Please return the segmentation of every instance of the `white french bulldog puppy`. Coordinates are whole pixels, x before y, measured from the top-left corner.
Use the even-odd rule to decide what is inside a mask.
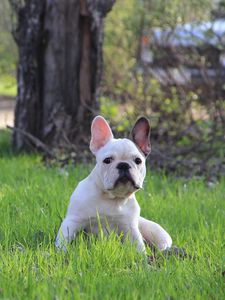
[[[88,177],[80,182],[71,197],[66,216],[60,227],[55,243],[57,248],[66,250],[66,245],[74,239],[79,231],[83,230],[94,233],[99,232],[99,222],[103,231],[107,234],[111,229],[124,236],[129,235],[130,240],[136,244],[138,251],[145,252],[145,248],[144,239],[147,243],[157,246],[161,251],[171,247],[172,240],[169,234],[159,225],[140,216],[140,208],[135,197],[135,192],[142,188],[143,183],[146,173],[145,161],[147,156],[150,152],[150,128],[148,120],[143,117],[139,118],[132,130],[131,134],[132,140],[124,138],[122,139],[114,139],[111,129],[105,119],[100,116],[96,116],[92,123],[90,149],[96,157],[97,164]]]

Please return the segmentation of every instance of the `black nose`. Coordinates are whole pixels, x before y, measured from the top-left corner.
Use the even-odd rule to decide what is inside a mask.
[[[121,170],[125,170],[123,171],[130,169],[130,165],[129,164],[125,162],[122,162],[117,165],[117,169]]]

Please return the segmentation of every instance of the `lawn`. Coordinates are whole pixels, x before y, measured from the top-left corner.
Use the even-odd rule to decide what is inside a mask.
[[[223,179],[217,184],[207,187],[203,179],[197,179],[187,180],[148,171],[144,189],[138,193],[137,197],[142,209],[142,215],[156,221],[166,228],[173,238],[174,244],[181,248],[185,248],[189,256],[183,259],[173,255],[165,256],[158,253],[155,262],[147,264],[144,258],[127,242],[122,245],[116,236],[112,234],[109,239],[103,237],[86,239],[82,234],[69,248],[68,254],[57,252],[54,247],[54,239],[62,218],[65,214],[70,196],[77,183],[88,174],[89,166],[80,165],[70,166],[63,170],[56,166],[51,168],[43,165],[39,155],[24,155],[16,156],[12,154],[8,147],[9,135],[4,132],[0,132],[0,218],[1,222],[0,231],[0,299],[134,299],[224,299],[224,273],[225,269],[223,265],[225,216],[225,180]]]

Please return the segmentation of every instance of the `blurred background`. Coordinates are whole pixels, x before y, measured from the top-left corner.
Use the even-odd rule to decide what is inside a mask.
[[[24,130],[21,126],[21,118],[17,117],[17,122],[14,121],[15,100],[17,95],[17,114],[24,115],[20,107],[28,105],[22,100],[32,98],[29,93],[22,93],[26,84],[22,83],[17,91],[17,76],[19,82],[27,76],[26,70],[21,76],[21,66],[27,64],[22,59],[21,37],[27,36],[22,26],[28,28],[30,23],[24,25],[23,21],[29,12],[34,13],[29,7],[29,1],[13,1],[1,0],[0,5],[0,125],[2,130],[8,125],[15,126],[13,143],[15,150],[24,150],[37,148],[37,141],[30,139],[28,133],[45,144],[40,147],[46,156],[50,156],[53,150],[61,160],[67,161],[72,160],[76,162],[80,159],[80,145],[87,147],[88,139],[82,137],[77,139],[78,131],[67,134],[66,129],[69,125],[61,125],[69,116],[78,121],[76,128],[81,128],[80,137],[85,131],[84,124],[86,119],[98,113],[102,114],[110,123],[116,136],[127,136],[137,116],[146,115],[151,121],[151,135],[152,151],[149,162],[152,168],[160,169],[189,177],[205,175],[212,182],[225,173],[225,18],[225,1],[193,0],[189,1],[175,0],[171,1],[159,0],[123,0],[111,1],[111,7],[104,8],[104,22],[103,65],[95,63],[101,56],[101,31],[93,12],[97,8],[84,1],[80,1],[79,23],[82,48],[80,78],[79,91],[82,91],[82,81],[84,86],[84,91],[74,108],[66,108],[50,117],[55,120],[54,127],[58,137],[53,139],[42,133],[49,131],[52,135],[53,125],[45,122],[45,130],[40,133],[35,128],[29,132],[30,122]],[[91,83],[89,95],[94,95],[94,106],[87,101],[79,111],[82,116],[75,114],[77,107],[82,104],[82,97],[88,97],[85,83],[92,80],[81,70],[88,70],[98,84]],[[92,42],[97,53],[94,59],[94,68],[102,70],[101,82],[93,70],[93,63],[87,64],[84,59],[87,47]],[[32,120],[39,109],[44,116],[47,109],[53,111],[54,106],[38,105],[36,100],[33,111],[28,113]],[[51,23],[44,20],[44,27],[49,29],[47,35],[51,37],[51,26],[55,21],[51,14]],[[18,129],[20,135],[26,136],[26,148],[23,143],[18,144]],[[69,92],[62,95],[65,103],[71,99]],[[69,31],[70,37],[73,25],[69,24],[65,34]],[[88,40],[88,27],[91,19],[92,26]],[[85,106],[89,109],[88,114],[82,114]],[[53,56],[46,45],[48,58]],[[51,103],[47,96],[41,102]],[[62,57],[72,55],[65,50]],[[84,157],[88,156],[88,150],[81,153]],[[44,14],[40,7],[40,22]],[[68,12],[61,11],[65,16],[69,20]],[[67,68],[67,71],[72,63],[71,58]],[[43,66],[48,66],[43,59]],[[40,94],[45,96],[42,88]],[[39,123],[40,115],[35,123]],[[49,38],[42,37],[42,41]],[[38,74],[40,82],[40,68]],[[56,78],[54,85],[58,84]],[[98,42],[93,41],[93,36]],[[17,73],[18,63],[20,67]]]

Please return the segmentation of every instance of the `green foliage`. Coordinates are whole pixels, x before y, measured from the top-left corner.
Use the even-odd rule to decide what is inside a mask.
[[[194,21],[198,22],[209,20],[212,8],[214,7],[212,2],[203,0],[181,1],[183,0],[168,1],[162,0],[158,1],[141,1],[137,0],[127,1],[118,0],[114,6],[112,12],[107,16],[105,26],[104,62],[103,94],[100,101],[102,114],[110,121],[114,128],[126,135],[137,116],[144,115],[151,119],[153,152],[152,158],[156,166],[162,167],[169,171],[175,170],[189,176],[195,174],[207,174],[214,177],[225,173],[225,160],[220,161],[214,158],[221,157],[219,153],[225,151],[224,144],[224,93],[219,79],[217,83],[202,82],[198,87],[195,82],[182,85],[170,83],[170,71],[178,72],[178,66],[182,70],[195,63],[199,71],[203,73],[206,69],[212,67],[213,53],[206,49],[199,53],[195,48],[193,52],[182,49],[173,49],[174,53],[180,51],[177,55],[178,61],[183,59],[185,63],[177,66],[172,54],[170,65],[165,63],[170,59],[167,48],[151,47],[151,52],[160,59],[164,58],[164,68],[160,64],[152,66],[152,71],[157,74],[157,68],[167,74],[164,79],[157,81],[150,71],[150,67],[141,60],[142,37],[145,33],[151,39],[150,30],[154,28],[173,29],[178,25]],[[209,29],[206,35],[211,38],[212,33]],[[211,165],[215,164],[213,168],[208,169],[207,165]]]
[[[140,41],[144,29],[148,30],[154,27],[173,27],[179,23],[189,22],[195,20],[199,21],[210,16],[211,1],[183,1],[179,0],[173,1],[160,1],[118,0],[114,6],[112,11],[107,17],[105,24],[104,57],[104,78],[103,87],[102,112],[105,113],[105,98],[109,102],[109,106],[113,105],[114,112],[116,103],[120,114],[120,119],[123,120],[125,115],[129,119],[133,113],[132,119],[143,111],[149,115],[153,113],[151,107],[152,101],[156,102],[156,97],[161,109],[175,111],[181,103],[176,89],[171,89],[170,98],[161,90],[161,86],[154,79],[145,77],[144,70],[139,66],[140,50]],[[125,103],[132,102],[133,109],[128,105],[128,113],[125,106],[121,111],[120,102]],[[117,115],[117,122],[119,117]],[[107,117],[109,111],[106,114]]]
[[[141,19],[141,14],[140,12],[141,6],[139,2],[135,0],[126,0],[120,1],[114,5],[113,10],[107,17],[105,24],[104,56],[104,77],[106,86],[115,86],[114,93],[119,96],[129,90],[129,88],[132,83],[132,75],[131,71],[135,67],[138,42],[138,37]]]
[[[152,173],[147,176],[144,189],[137,194],[138,200],[142,208],[142,215],[159,223],[167,229],[172,236],[175,245],[185,248],[191,256],[183,260],[174,256],[166,257],[157,252],[157,260],[148,266],[143,257],[139,255],[128,241],[122,245],[117,237],[112,233],[107,240],[104,236],[96,238],[91,236],[87,239],[81,234],[76,241],[69,248],[67,254],[56,251],[54,247],[54,239],[61,221],[66,211],[70,196],[76,184],[88,174],[88,168],[83,165],[69,166],[62,171],[57,167],[49,168],[42,165],[40,156],[6,156],[6,150],[10,136],[0,133],[0,217],[1,221],[0,234],[0,299],[9,299],[138,299],[222,299],[224,295],[223,268],[224,251],[223,247],[224,219],[223,211],[224,207],[224,192],[225,184],[224,180],[210,188],[205,185],[204,181],[197,179],[186,181],[179,179],[169,178],[161,174]],[[5,151],[1,151],[4,144]]]
[[[110,116],[114,119],[118,116],[119,112],[119,109],[117,104],[109,98],[103,96],[103,97],[100,98],[101,111],[104,116]]]
[[[16,68],[17,54],[17,48],[14,41],[11,32],[12,28],[11,9],[10,11],[9,1],[7,0],[2,0],[0,4],[0,16],[1,14],[0,23],[0,74],[9,74],[14,73]]]
[[[17,87],[16,78],[13,76],[11,76],[6,74],[1,76],[0,77],[0,95],[2,96],[6,96],[15,97],[17,92]]]
[[[205,20],[209,19],[211,10],[213,6],[212,1],[208,0],[193,0],[189,1],[179,0],[172,0],[168,1],[164,0],[152,0],[150,1],[146,0],[142,1],[146,14],[146,24],[149,28],[154,27],[159,27],[164,28],[173,27],[179,24],[187,23],[188,22]]]
[[[16,81],[15,77],[17,60],[18,54],[16,45],[11,33],[12,27],[11,13],[9,4],[8,0],[2,0],[0,4],[0,17],[1,15],[0,22],[0,96],[10,96],[14,97],[16,94]]]

